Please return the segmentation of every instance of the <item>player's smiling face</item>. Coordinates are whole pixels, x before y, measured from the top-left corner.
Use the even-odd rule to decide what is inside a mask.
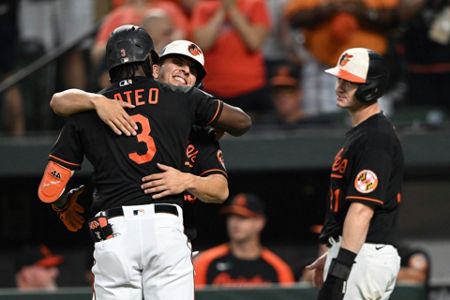
[[[175,56],[164,59],[159,69],[154,76],[154,78],[162,82],[177,86],[192,86],[196,83],[197,75],[195,67],[188,59],[181,57],[176,57]]]
[[[355,94],[358,87],[358,84],[353,83],[349,81],[343,79],[337,78],[335,91],[337,96],[337,106],[341,108],[352,110],[359,108],[362,104],[356,99]]]

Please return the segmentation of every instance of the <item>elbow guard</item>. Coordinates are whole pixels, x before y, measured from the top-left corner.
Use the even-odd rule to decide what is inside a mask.
[[[68,182],[70,178],[74,172],[71,170],[53,161],[49,161],[44,172],[44,174],[38,189],[38,196],[42,202],[47,203],[52,203],[59,199],[59,198],[63,193]]]

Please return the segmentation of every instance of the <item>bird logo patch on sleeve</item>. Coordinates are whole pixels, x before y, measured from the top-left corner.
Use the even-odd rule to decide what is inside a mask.
[[[378,184],[378,179],[376,175],[373,171],[369,170],[361,170],[357,175],[355,179],[354,185],[356,190],[362,193],[366,194],[372,192],[377,188]]]

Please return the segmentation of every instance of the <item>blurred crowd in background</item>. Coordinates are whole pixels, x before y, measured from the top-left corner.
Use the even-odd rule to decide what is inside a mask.
[[[39,58],[61,51],[63,55],[9,88],[0,87],[2,102],[0,130],[3,135],[21,136],[38,132],[59,130],[63,122],[50,112],[48,103],[52,93],[69,88],[78,88],[95,92],[109,84],[104,61],[105,43],[112,30],[119,25],[132,24],[143,26],[153,37],[157,52],[174,39],[188,39],[198,44],[205,54],[207,74],[202,88],[251,114],[254,120],[254,130],[278,128],[284,130],[315,126],[334,126],[343,122],[343,117],[335,105],[334,79],[322,71],[333,65],[344,49],[355,47],[371,48],[385,56],[390,63],[391,75],[388,93],[381,99],[383,110],[396,121],[409,121],[419,118],[435,125],[447,120],[449,111],[450,77],[450,5],[448,0],[200,0],[19,0],[0,0],[0,40],[2,44],[0,59],[0,81],[17,72],[22,71]]]
[[[70,88],[76,88],[96,92],[108,85],[109,81],[105,67],[105,44],[112,30],[122,24],[135,24],[143,27],[152,35],[158,53],[169,42],[180,39],[188,39],[198,44],[205,54],[207,75],[201,88],[232,104],[240,107],[253,116],[254,130],[290,130],[302,128],[344,126],[346,116],[336,108],[335,79],[322,72],[334,64],[345,49],[356,47],[371,48],[385,56],[390,64],[391,74],[388,91],[381,101],[384,112],[399,122],[420,120],[432,125],[438,125],[448,120],[450,95],[450,1],[444,0],[92,0],[0,0],[0,82],[12,75],[25,70],[36,60],[55,55],[56,59],[20,81],[5,89],[0,83],[1,112],[0,123],[0,136],[24,136],[60,130],[64,121],[50,112],[49,101],[53,93]],[[288,266],[268,250],[262,250],[258,237],[265,225],[264,214],[257,205],[248,209],[249,215],[228,212],[227,226],[231,244],[217,246],[205,263],[205,255],[199,257],[203,275],[201,284],[227,281],[228,277],[207,277],[208,265],[217,257],[225,257],[249,270],[253,267],[263,268],[273,282],[311,280],[303,270],[288,270]],[[16,268],[17,287],[26,286],[33,274],[46,277],[48,286],[54,288],[59,266],[64,260],[41,246],[18,253]],[[404,267],[415,266],[412,270],[404,269],[407,280],[428,284],[430,262],[426,254],[414,249],[404,249]],[[239,226],[244,226],[254,238],[251,255],[233,247],[233,236],[243,234]],[[265,277],[252,274],[231,274],[257,282],[265,282]],[[208,274],[228,267],[224,262]],[[92,280],[88,271],[86,282]]]

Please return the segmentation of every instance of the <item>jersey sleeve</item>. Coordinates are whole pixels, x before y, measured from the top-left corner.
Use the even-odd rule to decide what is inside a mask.
[[[49,160],[53,161],[63,166],[72,170],[80,170],[83,157],[83,152],[79,135],[79,131],[76,125],[75,118],[71,117],[67,122],[61,131],[58,138],[51,151],[49,155]]]
[[[213,96],[198,89],[193,88],[189,95],[190,100],[189,102],[193,110],[195,119],[194,123],[201,126],[209,125],[214,124],[216,120],[220,117],[223,107],[223,102]]]
[[[195,161],[193,161],[193,165],[190,172],[196,175],[204,177],[213,174],[220,174],[228,178],[225,164],[222,151],[220,145],[215,137],[214,130],[209,132],[195,133],[198,135],[202,135],[201,137],[193,140],[192,145],[198,150],[197,157]]]
[[[389,178],[391,174],[392,166],[392,159],[388,152],[384,149],[372,147],[366,148],[358,153],[348,187],[346,199],[348,201],[355,201],[362,202],[371,206],[380,206],[384,205],[386,198],[386,194],[388,187]]]

